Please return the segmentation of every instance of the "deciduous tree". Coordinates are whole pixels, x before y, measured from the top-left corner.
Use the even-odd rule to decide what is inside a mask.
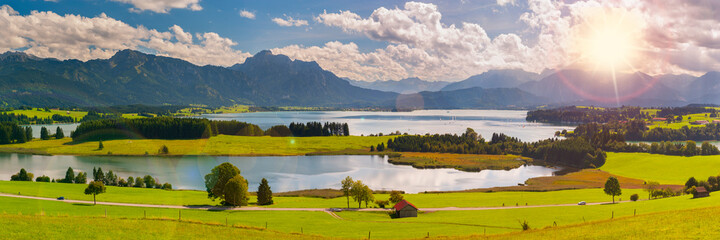
[[[609,177],[605,184],[604,191],[607,195],[611,195],[613,198],[613,204],[614,202],[614,197],[616,196],[620,196],[621,194],[621,190],[619,182],[616,177],[610,176],[612,177]]]
[[[88,195],[93,195],[93,199],[95,205],[96,203],[96,195],[103,193],[105,193],[106,189],[106,188],[102,182],[91,181],[88,185],[88,186],[84,191],[85,194]]]

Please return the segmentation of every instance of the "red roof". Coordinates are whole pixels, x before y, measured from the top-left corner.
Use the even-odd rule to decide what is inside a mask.
[[[702,187],[697,187],[696,190],[699,194],[700,193],[707,192],[706,188]]]
[[[405,200],[401,200],[401,201],[395,204],[393,208],[397,211],[399,211],[408,205],[409,205],[416,209],[417,210],[418,208],[412,204]]]

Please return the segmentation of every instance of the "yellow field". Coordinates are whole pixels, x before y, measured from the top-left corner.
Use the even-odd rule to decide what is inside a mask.
[[[315,152],[339,151],[349,149],[365,149],[372,145],[386,142],[393,136],[371,137],[352,136],[312,137],[257,137],[219,135],[208,139],[174,140],[142,139],[130,139],[103,141],[104,149],[98,150],[98,142],[73,143],[70,138],[55,140],[42,140],[36,139],[28,143],[0,145],[0,152],[32,153],[58,155],[140,155],[157,155],[160,148],[165,145],[169,148],[169,155],[196,155],[267,156],[302,155]]]
[[[66,116],[70,116],[78,120],[83,118],[88,112],[74,111],[66,111],[55,109],[50,109],[50,112],[47,112],[40,108],[35,108],[32,110],[17,110],[4,112],[10,114],[8,113],[20,114],[25,115],[31,118],[36,116],[39,118],[46,118],[50,117],[55,114]]]

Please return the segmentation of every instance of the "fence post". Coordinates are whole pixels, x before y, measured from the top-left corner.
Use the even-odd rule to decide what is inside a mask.
[[[105,218],[107,218],[107,208],[105,208]]]
[[[372,238],[371,237],[371,231],[369,231],[368,234],[368,239]]]
[[[226,215],[226,227],[228,224],[228,219]]]
[[[181,210],[179,210],[179,216],[178,220],[181,221]]]
[[[634,209],[634,215],[633,216],[637,215],[636,214],[636,209]]]
[[[614,219],[614,211],[612,211],[611,219]]]

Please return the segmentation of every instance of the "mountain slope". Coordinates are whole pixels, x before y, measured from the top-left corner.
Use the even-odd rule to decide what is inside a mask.
[[[478,75],[472,76],[465,80],[449,84],[442,89],[442,91],[448,91],[469,88],[475,87],[490,88],[513,88],[527,82],[537,80],[540,75],[520,70],[514,70],[507,69],[503,70],[491,70]]]
[[[244,73],[252,84],[252,90],[255,95],[254,103],[264,105],[289,106],[373,106],[380,102],[395,98],[398,94],[367,89],[354,86],[330,72],[324,70],[315,62],[294,61],[283,55],[274,55],[269,51],[262,51],[240,64],[233,65],[230,69]]]
[[[519,88],[536,95],[550,99],[549,103],[560,104],[575,104],[605,106],[617,106],[619,100],[619,105],[648,106],[680,106],[688,104],[683,97],[675,90],[666,86],[655,78],[643,73],[623,74],[617,74],[617,87],[619,99],[616,97],[615,86],[610,75],[602,73],[591,73],[579,70],[561,70],[538,81],[523,83]]]
[[[485,89],[477,87],[450,91],[424,92],[400,95],[395,102],[395,108],[399,110],[422,109],[441,109],[464,108],[517,108],[522,107],[537,106],[544,102],[548,102],[546,98],[539,97],[516,88],[503,88]]]
[[[385,81],[376,81],[372,82],[351,80],[352,79],[346,79],[350,84],[356,86],[364,88],[378,90],[383,91],[387,91],[399,93],[415,93],[425,91],[438,91],[450,83],[450,82],[439,81],[435,82],[425,81],[418,78],[409,78],[396,81],[391,80]]]

